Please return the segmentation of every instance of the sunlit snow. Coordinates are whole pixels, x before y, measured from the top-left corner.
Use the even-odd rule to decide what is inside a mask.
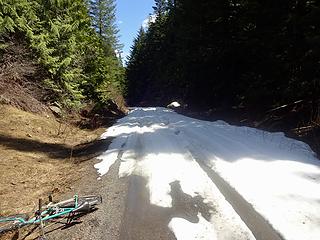
[[[179,103],[175,101],[171,103],[166,107],[168,107],[171,108],[169,107],[173,108],[177,108],[181,106],[180,103]]]
[[[120,160],[119,177],[137,175],[142,177],[146,180],[150,198],[150,203],[160,207],[172,208],[171,183],[178,181],[183,192],[191,197],[201,197],[206,205],[211,209],[210,219],[205,220],[202,215],[198,215],[199,222],[195,223],[182,218],[172,218],[169,226],[178,239],[254,239],[253,235],[221,193],[213,182],[202,169],[198,162],[206,165],[216,172],[238,192],[286,239],[320,239],[320,162],[306,144],[286,137],[281,133],[271,133],[251,128],[231,126],[222,121],[210,122],[193,119],[177,114],[171,110],[163,108],[136,108],[127,116],[121,119],[104,134],[102,138],[113,137],[112,143],[107,151],[99,157],[102,161],[95,166],[101,175],[106,174],[113,163],[118,159]],[[184,233],[181,229],[189,226],[190,234]]]
[[[169,226],[169,227],[174,233],[177,239],[190,240],[215,240],[217,239],[217,235],[216,233],[209,222],[207,222],[200,214],[198,215],[199,221],[198,223],[192,223],[182,218],[174,218],[170,221]]]

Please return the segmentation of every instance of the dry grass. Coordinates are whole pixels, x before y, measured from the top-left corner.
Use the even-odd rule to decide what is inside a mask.
[[[75,164],[76,158],[70,159],[71,150],[78,149],[75,145],[91,142],[99,136],[105,129],[98,129],[94,131],[89,131],[81,130],[73,126],[57,122],[53,117],[47,116],[42,116],[22,111],[12,107],[4,105],[0,105],[0,201],[0,215],[13,214],[19,212],[29,212],[35,209],[37,201],[40,197],[45,198],[51,191],[55,197],[65,192],[72,192],[72,185],[81,178],[82,174],[86,168],[86,164]]]

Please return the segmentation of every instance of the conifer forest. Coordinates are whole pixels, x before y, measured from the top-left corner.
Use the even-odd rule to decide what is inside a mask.
[[[45,76],[41,83],[51,92],[48,101],[57,103],[61,106],[69,108],[79,108],[83,102],[90,100],[103,103],[122,93],[124,69],[117,53],[121,46],[118,40],[118,30],[116,25],[114,0],[97,0],[93,1],[81,0],[0,0],[0,47],[3,64],[3,55],[12,44],[24,44],[32,52],[32,56],[41,66]]]
[[[320,0],[0,0],[0,240],[16,239],[157,240],[320,240]]]
[[[261,111],[275,108],[287,104],[303,101],[310,103],[313,118],[318,116],[319,108],[320,84],[320,2],[313,0],[270,0],[266,1],[252,0],[211,0],[203,1],[181,0],[155,0],[154,15],[155,21],[150,21],[148,29],[141,28],[136,37],[127,66],[127,91],[129,103],[136,104],[146,102],[161,105],[176,99],[198,107],[210,107],[218,109],[228,109],[241,108]]]
[[[259,118],[262,122],[287,120],[285,124],[279,127],[281,131],[286,124],[295,129],[301,126],[320,129],[320,2],[315,0],[204,0],[200,1],[184,0],[155,0],[148,26],[139,29],[132,45],[130,55],[125,59],[121,58],[122,45],[119,40],[119,30],[117,25],[115,0],[0,0],[0,49],[1,65],[6,65],[6,55],[15,44],[23,44],[41,67],[42,74],[41,85],[51,93],[44,100],[71,108],[79,108],[88,101],[103,103],[123,96],[129,106],[164,106],[173,101],[178,101],[191,108],[204,109],[219,113],[234,113],[240,115],[237,120],[245,122],[250,116],[264,116]]]

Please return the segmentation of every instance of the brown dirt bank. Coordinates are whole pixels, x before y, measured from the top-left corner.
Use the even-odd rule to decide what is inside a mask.
[[[92,159],[100,153],[106,150],[109,140],[96,140],[105,130],[105,128],[99,128],[95,130],[83,130],[67,123],[59,121],[50,115],[39,115],[17,109],[11,106],[4,105],[0,105],[0,215],[5,215],[24,212],[24,213],[31,212],[35,210],[39,198],[47,199],[48,193],[53,193],[54,198],[59,199],[67,193],[74,194],[77,189],[74,188],[87,176],[88,169],[93,167]],[[8,239],[20,239],[11,237],[13,233],[1,238]]]

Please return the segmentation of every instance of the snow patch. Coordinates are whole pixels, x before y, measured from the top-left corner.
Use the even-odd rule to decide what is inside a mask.
[[[168,108],[177,108],[181,106],[178,102],[175,101],[167,105]]]
[[[208,208],[213,209],[210,221],[204,220],[198,213],[199,223],[192,223],[180,218],[173,218],[169,224],[178,239],[189,239],[188,236],[195,236],[191,239],[201,239],[200,235],[206,237],[215,231],[219,239],[253,239],[253,236],[197,162],[201,161],[216,172],[263,216],[286,239],[303,239],[318,240],[320,235],[320,162],[307,144],[286,137],[281,133],[271,133],[253,128],[232,126],[222,121],[211,122],[198,120],[183,116],[165,108],[133,108],[129,115],[119,121],[104,134],[100,138],[114,137],[112,143],[107,151],[100,156],[101,162],[95,165],[101,175],[106,174],[111,166],[117,159],[121,159],[119,177],[134,175],[142,176],[147,182],[147,187],[150,197],[150,203],[160,207],[173,208],[172,183],[178,181],[181,187],[181,191],[191,197],[201,197]],[[192,229],[197,233],[182,235],[182,226]]]
[[[172,218],[172,219],[169,224],[169,227],[175,235],[177,239],[178,240],[216,240],[217,238],[216,233],[210,222],[206,221],[201,215],[202,214],[198,214],[199,221],[197,223],[193,223],[186,220],[182,218]]]

